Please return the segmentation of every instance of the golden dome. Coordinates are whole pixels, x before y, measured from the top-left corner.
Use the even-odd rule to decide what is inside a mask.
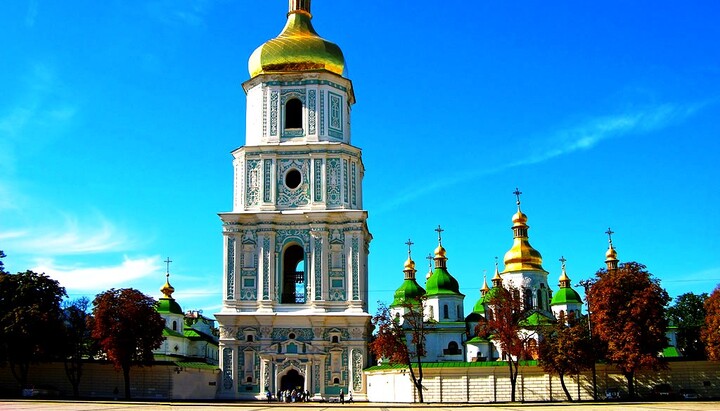
[[[528,219],[527,216],[518,209],[518,211],[513,215],[512,220],[514,226],[522,225],[526,224]]]
[[[616,260],[617,258],[617,253],[614,248],[610,245],[605,255],[606,255],[606,261],[612,260]]]
[[[410,258],[409,258],[405,261],[404,265],[404,269],[405,271],[410,270],[415,270],[415,262]]]
[[[528,220],[527,216],[520,211],[520,205],[518,199],[518,211],[512,216],[514,238],[512,248],[504,255],[505,272],[511,272],[529,270],[536,270],[545,271],[542,267],[542,255],[530,245],[528,238],[528,232],[529,226],[526,224]]]
[[[445,248],[441,245],[437,245],[439,246],[434,250],[435,258],[446,258],[446,252]]]
[[[268,41],[256,49],[252,54],[248,63],[249,76],[254,77],[260,74],[284,72],[295,72],[325,70],[342,76],[345,69],[345,59],[339,46],[320,37],[314,29],[311,23],[310,2],[296,1],[291,0],[286,25],[280,34],[275,38]]]
[[[169,282],[169,273],[166,277],[166,282],[160,290],[165,297],[170,299],[175,290],[174,287],[171,286]]]

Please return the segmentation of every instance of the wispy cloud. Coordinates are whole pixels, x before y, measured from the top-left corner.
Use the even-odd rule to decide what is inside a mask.
[[[545,162],[561,156],[566,156],[578,151],[591,149],[605,140],[646,133],[664,128],[683,121],[705,107],[707,104],[693,104],[687,105],[664,104],[629,110],[619,114],[591,117],[581,123],[533,137],[533,146],[537,148],[526,156],[505,164],[453,175],[443,175],[442,179],[419,186],[410,187],[394,198],[383,202],[376,210],[376,214],[396,209],[403,205],[427,196],[442,188],[474,180],[480,177],[505,171],[512,168]]]
[[[126,287],[142,279],[154,276],[162,269],[161,257],[155,256],[146,258],[132,259],[126,256],[120,264],[115,265],[91,267],[75,266],[63,266],[50,259],[39,260],[32,268],[33,271],[43,273],[56,280],[68,290],[87,291],[100,291],[112,288]]]
[[[90,254],[104,252],[121,252],[130,248],[131,242],[126,234],[102,215],[98,214],[91,218],[81,221],[71,216],[66,216],[64,222],[61,226],[50,228],[46,227],[41,230],[13,230],[0,233],[0,240],[7,239],[13,239],[15,252],[37,254],[40,249],[44,255]]]
[[[527,157],[517,160],[504,168],[508,168],[538,163],[578,151],[591,149],[601,142],[609,139],[650,132],[681,122],[694,114],[704,106],[703,104],[685,105],[663,104],[612,115],[590,118],[583,123],[553,132],[545,136],[539,136],[540,148]]]
[[[32,66],[20,81],[22,87],[17,99],[5,107],[0,107],[0,176],[4,173],[11,173],[15,170],[16,154],[16,145],[29,141],[40,142],[54,137],[68,126],[77,113],[76,106],[66,101],[59,90],[62,88],[52,68],[44,64],[37,63]]]

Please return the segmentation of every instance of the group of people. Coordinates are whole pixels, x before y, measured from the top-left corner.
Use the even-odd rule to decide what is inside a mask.
[[[279,390],[275,397],[278,402],[305,402],[310,400],[310,393],[308,389],[304,391],[296,389],[290,390]],[[344,405],[345,402],[345,395],[343,390],[341,388],[339,395],[339,402]],[[272,401],[273,397],[272,393],[268,389],[266,392],[267,402],[269,403]],[[352,391],[349,391],[348,402],[354,402],[353,399]]]
[[[310,397],[310,393],[308,390],[304,391],[296,389],[290,390],[280,390],[277,392],[276,399],[279,402],[304,402],[309,401]],[[272,393],[268,390],[266,393],[267,401],[271,403],[272,397]]]

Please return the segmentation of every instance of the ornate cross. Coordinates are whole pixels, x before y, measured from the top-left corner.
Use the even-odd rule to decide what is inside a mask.
[[[446,231],[442,229],[440,225],[438,225],[437,229],[433,230],[436,231],[438,234],[438,243],[441,244],[442,242],[442,238],[441,238],[443,230],[444,231]]]
[[[432,262],[434,259],[434,257],[430,252],[426,258],[428,260],[430,269],[432,269]]]
[[[407,239],[409,240],[405,243],[408,247],[408,258],[412,257],[411,256],[411,246],[415,244],[410,240],[412,239]]]
[[[614,233],[609,226],[608,231],[604,232],[608,235],[609,240],[609,244],[612,245],[612,234],[614,234]]]
[[[164,262],[166,263],[166,278],[169,278],[169,266],[172,261],[172,260],[168,259],[170,258],[168,256],[167,258]]]
[[[565,256],[560,256],[562,257],[558,260],[562,263],[561,264],[562,269],[565,269],[565,263],[567,260],[563,257]]]
[[[516,203],[518,206],[519,207],[521,202],[520,199],[520,195],[523,193],[518,190],[520,189],[516,187],[516,189],[513,193],[516,197]]]

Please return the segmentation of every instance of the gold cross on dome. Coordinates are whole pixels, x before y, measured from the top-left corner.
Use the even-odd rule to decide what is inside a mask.
[[[605,232],[608,236],[609,240],[609,244],[612,245],[612,234],[616,233],[612,231],[610,227],[609,227],[607,231]]]
[[[168,256],[167,258],[164,262],[166,263],[166,277],[169,278],[169,266],[172,261],[172,260],[168,259],[170,258]]]
[[[438,243],[441,244],[442,242],[442,232],[446,230],[442,229],[440,225],[438,225],[437,229],[433,230],[436,231],[438,234]]]
[[[560,256],[562,257],[558,260],[562,263],[561,264],[562,269],[565,269],[565,263],[567,260],[563,257],[565,256]]]
[[[407,239],[409,240],[405,243],[408,247],[408,258],[410,258],[411,254],[411,246],[415,244],[410,240],[412,239]]]
[[[516,203],[518,206],[519,207],[521,202],[520,200],[520,196],[522,193],[522,192],[518,190],[520,189],[516,187],[516,189],[513,193],[516,197]]]

